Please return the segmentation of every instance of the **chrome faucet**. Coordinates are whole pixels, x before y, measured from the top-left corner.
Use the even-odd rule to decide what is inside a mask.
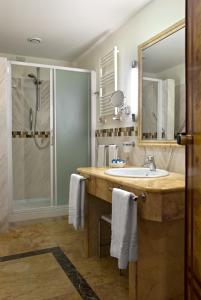
[[[144,167],[149,167],[150,171],[156,171],[156,166],[154,156],[150,155],[146,157],[145,156],[145,160]]]

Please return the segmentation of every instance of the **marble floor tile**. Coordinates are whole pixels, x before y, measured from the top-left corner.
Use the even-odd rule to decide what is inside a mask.
[[[45,254],[18,259],[8,261],[4,262],[0,262],[0,299],[2,300],[6,299],[25,300],[31,299],[35,300],[50,299],[54,299],[56,296],[59,300],[61,296],[66,295],[75,294],[77,297],[77,299],[82,299],[76,295],[77,293],[73,285],[61,268],[52,254],[48,253],[49,254]]]
[[[50,218],[33,221],[16,223],[11,226],[8,232],[0,235],[0,256],[4,256],[33,251],[54,247],[60,247],[64,253],[100,299],[101,300],[113,299],[124,300],[128,300],[128,277],[126,273],[122,276],[120,276],[117,266],[117,261],[111,257],[101,258],[96,257],[86,258],[83,251],[83,247],[84,233],[81,231],[75,231],[72,226],[68,225],[67,218],[65,217],[61,217],[59,218]],[[72,290],[73,287],[67,284],[67,291],[63,286],[63,280],[68,281],[68,279],[64,273],[64,277],[60,274],[57,278],[61,278],[61,289],[56,277],[50,274],[50,279],[55,288],[54,293],[43,299],[54,300],[64,300],[62,299],[76,300],[83,299],[76,290]],[[39,274],[41,268],[42,278],[46,278],[49,281],[45,275],[44,270],[48,259],[53,259],[50,254],[44,254],[42,260],[41,258],[39,270],[35,267],[36,272]],[[26,300],[32,299],[39,300],[42,298],[23,298],[23,293],[18,298],[1,298],[1,292],[0,293],[0,300]],[[34,276],[35,272],[31,272],[28,276],[23,291],[25,293],[27,289],[33,287],[30,282],[31,274]],[[27,258],[27,262],[33,262],[32,258]],[[42,290],[43,283],[38,282],[41,286]],[[40,258],[34,257],[34,261]],[[22,263],[24,263],[24,259],[22,259]],[[32,263],[33,267],[34,269],[34,263]],[[0,285],[0,292],[2,288]]]

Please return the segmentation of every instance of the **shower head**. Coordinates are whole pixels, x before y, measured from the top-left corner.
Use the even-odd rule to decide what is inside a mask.
[[[38,79],[33,73],[29,73],[31,74],[28,74],[28,77],[33,79],[35,84],[39,85],[43,82],[39,80]]]
[[[29,76],[27,77],[33,78],[31,79],[37,80],[37,78],[33,73],[31,73],[27,75]]]

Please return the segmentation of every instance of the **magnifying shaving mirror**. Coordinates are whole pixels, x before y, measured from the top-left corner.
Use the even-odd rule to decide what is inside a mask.
[[[126,104],[124,99],[125,99],[124,93],[120,90],[117,90],[112,94],[110,99],[111,103],[114,108],[114,113],[113,120],[120,120],[121,118],[122,112],[126,113],[127,115],[130,114],[130,110],[127,104]]]
[[[111,100],[110,98],[111,104],[115,107],[121,107],[124,103],[124,93],[120,90],[115,91],[111,96]]]

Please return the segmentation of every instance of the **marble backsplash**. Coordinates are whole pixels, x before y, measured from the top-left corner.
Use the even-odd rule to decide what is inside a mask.
[[[185,148],[181,146],[157,146],[159,147],[151,146],[138,146],[136,139],[133,131],[133,136],[105,137],[96,137],[97,144],[104,144],[106,145],[111,144],[115,144],[118,146],[119,156],[122,159],[128,159],[129,164],[133,166],[143,166],[144,162],[145,156],[150,155],[154,155],[155,160],[157,168],[164,169],[170,172],[175,172],[185,174]],[[122,144],[127,141],[135,141],[135,145],[131,153],[127,154],[123,153],[123,149]]]
[[[14,200],[32,199],[39,198],[50,198],[50,146],[47,147],[41,150],[36,147],[34,140],[33,127],[30,131],[29,116],[29,111],[31,107],[33,111],[33,122],[35,117],[36,95],[36,89],[32,79],[24,78],[12,78],[12,113],[13,117],[12,124],[13,137],[12,141],[13,155],[13,194]],[[37,116],[36,137],[40,145],[44,146],[49,138],[50,124],[50,86],[49,82],[43,80],[41,86],[41,101],[40,110]]]

